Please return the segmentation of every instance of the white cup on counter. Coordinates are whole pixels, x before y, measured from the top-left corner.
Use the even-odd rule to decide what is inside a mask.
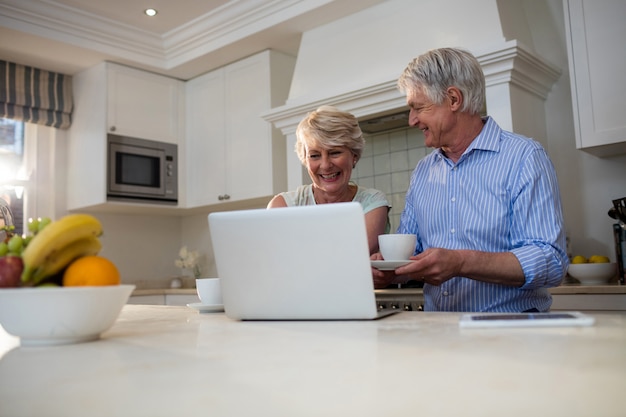
[[[385,260],[389,261],[408,260],[414,253],[416,246],[416,235],[412,234],[384,234],[378,236],[379,248],[381,254]]]
[[[196,290],[202,304],[205,305],[219,305],[223,304],[221,289],[220,278],[197,278],[196,281]]]

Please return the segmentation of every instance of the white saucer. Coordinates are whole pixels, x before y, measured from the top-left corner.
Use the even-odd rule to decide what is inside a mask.
[[[206,305],[201,303],[191,303],[186,305],[199,311],[200,312],[223,312],[224,308],[223,304],[210,305]]]
[[[383,260],[372,260],[371,263],[372,267],[376,268],[383,271],[390,270],[394,270],[399,267],[407,264],[413,261],[409,260],[399,260],[395,261],[391,260],[387,261]]]

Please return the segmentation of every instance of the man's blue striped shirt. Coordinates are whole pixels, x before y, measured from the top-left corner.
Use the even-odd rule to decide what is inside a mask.
[[[484,311],[519,312],[535,308],[541,311],[549,311],[552,300],[547,288],[559,285],[566,272],[569,261],[567,256],[559,189],[555,170],[544,148],[536,141],[501,129],[491,117],[487,117],[482,130],[456,164],[444,156],[439,148],[418,163],[413,173],[398,231],[418,235],[417,253],[429,248],[466,249],[490,252],[511,251],[518,259],[525,274],[525,284],[520,288],[455,277],[440,286],[424,285],[425,311]]]

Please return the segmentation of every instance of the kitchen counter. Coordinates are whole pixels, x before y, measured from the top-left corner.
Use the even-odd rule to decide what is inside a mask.
[[[589,312],[594,311],[608,311],[617,312],[626,311],[626,286],[620,285],[582,286],[578,284],[565,284],[548,290],[553,295],[552,311],[576,310]],[[424,303],[423,290],[419,288],[404,288],[402,289],[390,289],[376,290],[376,296],[379,306],[386,308],[417,310],[422,309]]]
[[[383,416],[406,415],[445,416],[623,416],[626,409],[626,314],[597,313],[595,326],[582,328],[459,329],[457,313],[429,313],[403,312],[377,321],[241,322],[228,319],[223,313],[200,313],[188,307],[126,305],[115,325],[97,341],[66,346],[21,348],[17,339],[0,330],[0,416],[170,416],[177,415],[244,416]]]
[[[195,288],[175,288],[177,289],[169,288],[154,288],[150,289],[137,289],[132,292],[131,296],[138,296],[161,295],[197,295],[197,292]]]
[[[591,311],[626,311],[626,285],[583,286],[575,284],[566,284],[550,289],[553,299],[551,310],[556,311],[570,310]],[[199,301],[195,288],[167,289],[159,288],[145,289],[136,289],[129,300],[129,304],[175,305],[182,306]],[[379,308],[387,308],[416,311],[422,310],[424,302],[423,292],[422,288],[404,288],[400,289],[383,289],[375,291]]]
[[[554,295],[565,294],[626,294],[626,285],[615,285],[617,284],[610,285],[584,286],[577,284],[568,284],[555,287],[550,289],[550,293]]]
[[[549,289],[552,294],[626,294],[626,285],[612,285],[590,286],[583,286],[576,284],[568,284]],[[192,295],[196,294],[196,288],[181,288],[177,289],[163,288],[152,288],[150,289],[138,289],[132,292],[132,296],[155,295],[180,294],[181,295]],[[387,289],[375,290],[377,295],[406,293],[407,294],[416,294],[420,295],[424,293],[421,288],[406,288],[402,289]]]

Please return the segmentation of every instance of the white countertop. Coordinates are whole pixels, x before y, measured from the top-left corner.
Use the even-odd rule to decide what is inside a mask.
[[[584,286],[577,284],[567,284],[548,289],[553,295],[564,294],[626,294],[626,285],[615,285],[617,284],[605,285]],[[177,289],[163,288],[141,288],[135,290],[132,295],[134,296],[151,295],[178,294],[192,295],[197,293],[195,288],[181,288]],[[422,288],[404,288],[402,289],[383,289],[375,290],[377,294],[402,294],[403,292],[409,294],[423,294]]]
[[[17,339],[0,330],[0,416],[222,416],[412,416],[625,416],[626,410],[626,315],[596,314],[596,325],[586,328],[458,329],[458,314],[405,312],[376,321],[300,322],[239,322],[228,319],[223,313],[200,313],[187,307],[126,305],[115,325],[96,342],[52,347],[21,348]]]

